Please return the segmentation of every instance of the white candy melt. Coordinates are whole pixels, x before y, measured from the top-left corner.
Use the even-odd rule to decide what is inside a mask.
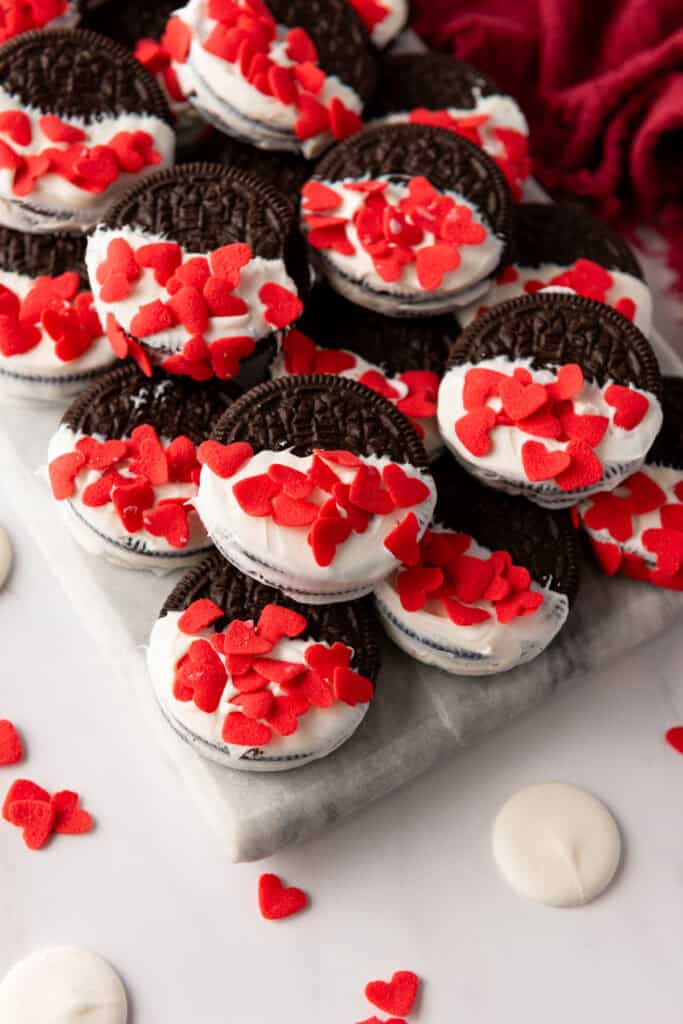
[[[6,582],[11,571],[13,560],[13,554],[12,547],[9,536],[4,528],[0,526],[0,588],[2,588]]]

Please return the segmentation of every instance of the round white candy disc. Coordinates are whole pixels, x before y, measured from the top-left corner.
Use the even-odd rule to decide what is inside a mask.
[[[0,1020],[9,1024],[43,1024],[49,1021],[58,1024],[79,1024],[86,1020],[91,1024],[125,1024],[127,1017],[127,998],[122,982],[108,963],[97,955],[84,950],[60,947],[37,950],[13,966],[0,984]]]
[[[617,824],[607,808],[587,791],[569,784],[552,783],[530,786],[514,794],[499,811],[493,829],[493,852],[497,865],[508,883],[522,896],[556,907],[570,907],[584,905],[599,896],[613,879],[620,861],[621,839]]]

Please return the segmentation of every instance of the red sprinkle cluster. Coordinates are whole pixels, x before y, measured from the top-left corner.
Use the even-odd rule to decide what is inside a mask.
[[[527,368],[517,367],[511,376],[489,368],[475,367],[466,371],[463,392],[463,403],[467,412],[455,422],[455,434],[472,455],[484,458],[491,450],[491,432],[498,426],[514,427],[535,437],[552,439],[567,444],[565,449],[549,450],[539,441],[526,441],[522,448],[522,461],[526,476],[532,483],[553,479],[561,490],[570,491],[592,485],[602,479],[602,465],[594,450],[601,442],[609,425],[608,416],[575,414],[573,400],[584,388],[583,372],[578,364],[565,364],[559,368],[555,381],[545,385],[535,382]],[[614,426],[631,431],[642,421],[650,406],[646,395],[628,387],[612,384],[604,390],[604,401],[616,410],[613,420]],[[487,403],[496,396],[503,403],[497,413]]]
[[[145,167],[158,164],[162,157],[154,147],[154,138],[145,131],[120,131],[106,144],[86,146],[87,132],[50,114],[39,117],[39,126],[43,135],[56,145],[47,147],[36,153],[24,155],[0,139],[0,167],[13,172],[13,194],[21,198],[33,192],[36,181],[48,174],[57,174],[81,190],[93,193],[104,193],[119,177],[121,173],[137,173]],[[27,147],[32,141],[32,126],[28,115],[20,110],[9,110],[0,113],[0,132],[8,137],[18,146]]]
[[[193,701],[200,710],[210,714],[217,710],[229,679],[236,692],[228,702],[238,709],[227,713],[221,734],[225,743],[248,747],[267,747],[275,734],[285,737],[298,729],[298,719],[313,707],[328,708],[337,700],[352,706],[370,702],[374,692],[372,682],[350,669],[353,650],[336,641],[330,648],[322,644],[309,644],[304,653],[304,662],[289,662],[269,656],[280,639],[299,637],[307,628],[306,618],[298,612],[276,605],[266,605],[255,626],[251,621],[232,620],[224,632],[214,632],[209,640],[202,638],[193,641],[188,650],[176,663],[173,690],[174,698],[184,702]],[[223,617],[223,611],[209,599],[200,599],[189,606],[179,619],[178,627],[185,635],[194,635]]]
[[[47,843],[53,833],[66,834],[82,834],[91,830],[93,823],[91,815],[79,806],[79,793],[66,790],[60,791],[51,796],[46,790],[29,780],[19,779],[12,784],[5,798],[2,808],[2,815],[5,821],[22,829],[25,843],[31,850],[39,850]]]
[[[405,371],[394,378],[408,389],[404,397],[380,370],[370,369],[357,378],[361,383],[385,397],[409,418],[419,436],[424,437],[424,427],[416,420],[431,418],[436,415],[439,378],[437,374],[426,370]],[[349,350],[317,347],[312,339],[297,329],[291,329],[283,340],[283,351],[286,371],[290,374],[341,374],[356,367],[357,357]]]
[[[165,45],[164,40],[158,41],[146,37],[138,40],[134,52],[136,59],[155,77],[161,80],[164,88],[171,100],[177,103],[184,102],[186,98],[180,87],[176,73],[171,65],[172,55]]]
[[[635,302],[629,296],[622,297],[613,304],[609,302],[608,293],[615,283],[612,275],[597,263],[587,259],[578,259],[570,267],[546,281],[532,279],[525,282],[523,286],[524,293],[534,294],[542,289],[553,286],[569,287],[579,295],[610,305],[630,321],[634,320],[637,307]],[[519,271],[514,266],[507,266],[496,280],[498,285],[515,283],[520,277]],[[481,306],[476,315],[480,315],[487,311],[488,307]]]
[[[75,495],[75,480],[81,472],[96,471],[100,476],[83,490],[80,499],[86,507],[97,508],[111,503],[126,531],[131,534],[145,531],[153,536],[162,537],[174,548],[184,548],[190,541],[189,516],[195,512],[186,505],[187,497],[168,497],[156,502],[155,488],[171,483],[191,483],[198,486],[200,468],[195,447],[189,438],[182,435],[175,438],[164,449],[153,426],[145,424],[134,428],[130,440],[110,440],[102,442],[90,436],[79,439],[73,452],[64,453],[53,460],[48,468],[53,495],[58,500],[67,500]]]
[[[265,473],[243,478],[233,486],[233,493],[242,510],[249,516],[260,518],[271,517],[278,526],[308,528],[307,538],[317,564],[325,568],[333,562],[338,547],[354,533],[365,533],[374,515],[388,515],[396,510],[417,506],[429,497],[429,489],[423,481],[408,474],[396,463],[385,464],[382,471],[365,463],[352,452],[315,449],[311,467],[306,474],[289,466],[273,463]],[[229,478],[254,455],[250,445],[239,442],[226,446],[207,441],[199,448],[199,460],[222,478]],[[411,513],[385,538],[384,546],[400,560],[416,558],[416,541],[419,527],[415,514]],[[351,483],[345,483],[329,464],[355,470]],[[309,500],[316,490],[328,495],[322,502]]]
[[[362,128],[361,118],[337,97],[325,102],[322,96],[327,77],[320,67],[317,50],[308,33],[301,26],[290,29],[284,40],[288,64],[280,64],[273,60],[271,51],[277,35],[277,23],[262,0],[242,0],[242,4],[230,0],[208,0],[207,16],[217,22],[201,45],[206,51],[233,65],[254,88],[284,105],[296,109],[299,113],[293,130],[301,142],[328,131],[339,141]],[[192,41],[191,29],[175,15],[169,21],[163,42],[175,61],[183,64],[187,59]]]
[[[603,571],[610,576],[618,572],[628,577],[647,581],[657,586],[683,591],[683,477],[673,490],[678,502],[670,502],[661,487],[644,470],[634,474],[618,487],[616,492],[596,494],[590,498],[590,507],[580,513],[585,527],[592,532],[606,531],[616,543],[599,541],[591,536],[592,548]],[[660,526],[647,528],[641,536],[643,547],[656,556],[656,567],[652,568],[641,555],[624,551],[620,546],[639,532],[638,517],[659,511]]]
[[[60,361],[69,362],[82,356],[103,333],[101,324],[93,305],[93,297],[90,291],[79,291],[80,282],[79,275],[73,271],[55,277],[43,276],[38,278],[23,299],[7,286],[0,284],[0,352],[7,357],[23,354],[39,345],[45,334],[53,340],[55,355]]]
[[[235,291],[239,286],[242,269],[253,259],[251,247],[243,242],[223,246],[206,256],[185,257],[181,246],[175,242],[156,242],[143,245],[134,250],[124,238],[114,238],[109,243],[106,257],[96,269],[96,280],[100,286],[99,297],[103,303],[115,304],[127,298],[145,270],[152,271],[162,297],[140,306],[130,323],[129,333],[123,330],[112,313],[107,315],[106,332],[115,353],[122,358],[132,355],[147,375],[151,374],[150,362],[136,341],[181,325],[189,336],[182,352],[166,358],[162,365],[168,373],[189,376],[196,380],[207,380],[214,376],[226,380],[236,376],[242,359],[252,354],[256,345],[251,335],[220,338],[208,344],[204,337],[212,317],[238,317],[249,313],[249,306]],[[286,327],[301,315],[303,305],[296,294],[274,282],[267,282],[259,289],[259,298],[264,308],[263,318],[277,330]]]
[[[68,4],[66,0],[20,0],[5,0],[0,6],[0,43],[6,42],[13,37],[32,30],[44,28],[49,22],[66,13]]]
[[[504,154],[489,154],[503,173],[510,186],[516,201],[520,201],[522,197],[522,186],[531,172],[528,137],[515,129],[492,125],[491,132],[504,148]],[[423,108],[417,108],[409,113],[409,122],[441,128],[462,136],[485,150],[486,144],[478,131],[491,118],[488,113],[454,116],[446,110],[430,110]]]
[[[343,183],[341,189],[364,194],[363,202],[353,215],[352,222],[361,246],[372,260],[375,271],[382,280],[391,283],[399,281],[406,266],[414,264],[420,288],[430,292],[441,287],[445,275],[456,270],[461,262],[460,248],[465,245],[482,245],[488,237],[485,227],[473,220],[471,208],[439,193],[425,177],[412,177],[407,186],[408,194],[397,203],[390,203],[384,194],[389,182],[376,180]],[[308,242],[316,249],[333,251],[346,256],[354,255],[356,250],[347,233],[348,217],[333,214],[343,202],[342,196],[332,188],[317,181],[309,181],[302,188],[304,222],[308,230]],[[434,241],[425,241],[425,236],[432,236]]]
[[[416,566],[400,571],[395,585],[403,608],[411,612],[423,610],[428,600],[437,600],[451,621],[460,626],[477,625],[492,618],[491,612],[475,603],[483,600],[492,603],[498,621],[505,625],[517,617],[533,614],[543,603],[543,595],[531,589],[531,577],[527,569],[514,565],[508,552],[502,550],[493,552],[487,559],[467,553],[473,539],[465,533],[428,530],[421,541],[419,560]]]

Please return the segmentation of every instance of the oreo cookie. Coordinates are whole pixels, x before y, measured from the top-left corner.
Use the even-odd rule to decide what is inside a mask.
[[[370,42],[362,20],[344,0],[244,0],[217,4],[200,0],[191,0],[170,19],[165,38],[181,88],[203,117],[222,132],[264,149],[287,150],[313,158],[336,139],[344,138],[361,128],[360,114],[375,85],[376,69]]]
[[[212,449],[207,446],[196,505],[207,531],[222,554],[241,571],[306,603],[321,604],[350,601],[366,594],[402,560],[410,560],[432,515],[436,492],[427,468],[427,454],[409,422],[389,401],[356,381],[317,374],[283,378],[253,388],[222,417],[215,429]]]
[[[86,231],[99,221],[132,183],[173,162],[175,144],[169,109],[160,87],[131,54],[113,41],[84,30],[44,30],[21,35],[0,48],[0,104],[2,108],[0,192],[0,224],[28,232]]]
[[[409,0],[347,0],[356,11],[363,21],[375,47],[382,49],[398,36],[405,27],[409,16]]]
[[[0,226],[0,392],[16,397],[49,400],[73,397],[116,360],[94,308],[85,270],[85,240],[83,236],[67,234],[33,235]]]
[[[48,472],[53,495],[59,501],[64,520],[76,540],[89,552],[127,568],[167,571],[196,564],[212,547],[191,502],[197,492],[200,468],[198,453],[216,421],[239,395],[233,384],[216,381],[198,383],[185,378],[170,378],[157,371],[148,379],[131,361],[110,371],[90,387],[68,408],[48,447]]]
[[[483,150],[460,136],[429,127],[406,125],[373,125],[333,149],[316,165],[314,177],[302,189],[302,228],[307,237],[312,258],[334,289],[356,304],[390,316],[430,316],[450,312],[483,294],[507,258],[512,229],[512,198],[504,176]]]
[[[577,295],[542,292],[501,303],[472,323],[455,341],[438,397],[438,423],[445,442],[464,467],[491,487],[526,496],[543,507],[565,508],[601,490],[612,490],[641,466],[662,425],[660,376],[655,356],[647,340],[636,327],[608,306]]]
[[[495,161],[507,180],[515,200],[521,200],[523,187],[531,172],[529,153],[529,130],[525,116],[516,102],[502,91],[494,80],[474,67],[449,55],[435,52],[384,56],[380,65],[380,82],[373,101],[371,114],[387,123],[412,123],[441,128],[466,138],[483,149]]]
[[[216,133],[214,137],[206,146],[209,159],[225,165],[230,168],[252,173],[269,182],[278,189],[294,208],[298,208],[300,190],[310,175],[310,164],[304,157],[292,152],[257,149],[248,143]]]
[[[280,351],[271,365],[271,377],[276,378],[293,374],[328,373],[356,380],[385,397],[407,416],[424,444],[430,459],[439,454],[443,446],[436,422],[436,401],[440,379],[445,370],[449,349],[459,330],[452,316],[395,319],[368,311],[347,301],[324,283],[314,290],[297,327],[286,334]]]
[[[198,380],[234,378],[264,339],[272,340],[300,315],[309,275],[292,208],[274,187],[253,175],[216,164],[186,164],[158,174],[131,190],[89,237],[86,260],[97,307],[115,351],[122,356],[132,355],[147,374],[153,362],[173,374],[188,375]],[[272,355],[272,347],[259,346],[255,360]]]
[[[349,739],[367,713],[379,667],[377,626],[370,600],[316,607],[301,604],[241,573],[215,554],[182,578],[167,600],[152,631],[148,654],[148,666],[159,705],[171,727],[201,755],[232,768],[253,771],[282,771],[299,767],[328,755]]]
[[[495,304],[526,294],[533,294],[546,287],[564,287],[614,308],[649,336],[652,323],[652,297],[636,258],[620,234],[595,218],[579,203],[564,202],[555,204],[527,203],[518,205],[515,219],[513,263],[503,270],[488,295],[457,313],[463,327]]]
[[[178,7],[178,0],[149,0],[142,4],[137,0],[124,0],[116,4],[107,4],[92,13],[86,18],[85,27],[113,39],[131,51],[158,83],[165,95],[173,117],[178,146],[181,153],[187,153],[210,133],[211,129],[188,102],[181,88],[172,65],[172,57],[165,40],[165,30],[168,19]]]
[[[669,589],[683,591],[683,378],[664,377],[662,383],[663,426],[641,469],[624,481],[615,491],[595,494],[578,505],[577,511],[581,526],[585,530],[597,562],[608,576],[619,574]]]
[[[544,510],[519,497],[494,493],[468,474],[447,454],[433,468],[438,496],[433,524],[421,540],[419,558],[414,566],[394,571],[375,591],[375,602],[384,628],[397,645],[418,660],[453,674],[480,676],[506,671],[532,660],[544,651],[563,627],[577,595],[579,579],[579,544],[568,513]]]

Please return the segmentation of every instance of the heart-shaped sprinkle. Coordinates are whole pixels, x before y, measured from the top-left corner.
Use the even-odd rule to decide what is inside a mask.
[[[349,495],[350,501],[357,507],[371,514],[385,515],[392,511],[395,506],[390,493],[382,487],[380,472],[376,467],[362,464],[358,469],[350,486]]]
[[[243,714],[248,718],[256,720],[264,719],[270,712],[273,702],[273,694],[268,689],[247,693],[243,692],[233,696],[229,702],[238,707]]]
[[[420,550],[418,541],[419,525],[417,518],[414,513],[410,511],[401,521],[387,536],[384,541],[384,545],[401,563],[410,567],[418,565],[420,556]]]
[[[491,396],[497,394],[500,383],[505,379],[505,374],[486,368],[475,367],[467,370],[464,380],[463,391],[463,407],[468,411],[481,408]]]
[[[250,657],[241,657],[237,655],[228,655],[226,661],[228,669],[231,673],[232,683],[239,692],[248,693],[257,692],[268,688],[268,681],[261,675],[249,669],[242,674],[234,674],[231,667],[235,662],[240,661],[240,666],[245,662],[249,665],[254,660]]]
[[[155,431],[152,433],[146,434],[139,444],[138,453],[135,459],[131,461],[130,467],[132,472],[144,477],[154,486],[161,486],[167,483],[169,479],[169,472],[166,454]],[[135,429],[132,435],[135,439]]]
[[[210,643],[203,639],[193,640],[186,654],[178,662],[175,669],[173,692],[175,699],[186,702],[192,700],[199,709],[207,713],[213,713],[218,707],[227,679],[227,674],[222,661]]]
[[[222,737],[225,743],[243,747],[256,748],[267,746],[272,738],[272,729],[262,722],[251,719],[241,712],[229,712],[225,719],[222,730]]]
[[[362,704],[367,704],[372,700],[374,693],[374,687],[371,681],[349,668],[345,667],[339,667],[334,670],[333,683],[334,694],[338,700],[352,707]]]
[[[290,329],[283,340],[283,349],[286,371],[291,374],[300,374],[313,373],[316,351],[315,343],[307,335],[296,329]]]
[[[442,570],[438,568],[419,568],[407,569],[399,573],[397,579],[397,590],[403,609],[411,612],[421,610],[425,606],[428,595],[439,588],[444,580],[444,575]]]
[[[612,383],[604,392],[605,401],[617,410],[613,420],[614,425],[625,430],[632,430],[641,423],[649,408],[649,399],[643,394],[633,389]]]
[[[389,982],[379,980],[369,982],[365,988],[366,999],[383,1012],[400,1016],[407,1016],[413,1008],[418,994],[419,980],[416,974],[411,971],[396,971]]]
[[[307,475],[289,466],[274,464],[268,468],[268,475],[288,497],[297,500],[302,500],[308,497],[313,489],[313,484]]]
[[[257,634],[253,626],[240,620],[232,620],[229,625],[224,635],[224,650],[226,654],[247,655],[260,655],[269,653],[272,649],[272,643],[265,635]]]
[[[666,733],[665,738],[668,744],[678,753],[683,754],[683,725],[670,728]]]
[[[455,246],[445,242],[440,242],[430,246],[424,246],[417,251],[416,258],[416,267],[417,277],[421,287],[425,290],[432,291],[441,287],[445,275],[457,269],[461,261],[460,253]]]
[[[486,609],[475,607],[469,607],[454,599],[444,595],[440,597],[442,605],[449,619],[457,626],[467,627],[480,624],[492,617]]]
[[[278,328],[283,328],[288,326],[300,316],[303,311],[303,304],[297,295],[273,281],[263,285],[259,291],[259,298],[265,307],[263,316],[267,322]]]
[[[210,277],[203,287],[203,296],[211,316],[220,317],[238,317],[243,316],[249,312],[249,308],[246,302],[238,296],[233,294],[231,282],[223,278],[215,277]]]
[[[56,816],[56,811],[50,803],[28,799],[17,799],[9,805],[7,819],[12,824],[23,829],[24,842],[29,849],[39,850],[46,844],[52,833]]]
[[[313,372],[325,374],[340,374],[346,370],[354,368],[357,362],[352,353],[341,350],[329,349],[318,349],[315,354]]]
[[[302,890],[294,887],[285,887],[279,878],[273,874],[264,874],[259,878],[258,889],[258,898],[260,911],[263,917],[268,920],[277,920],[286,918],[300,912],[307,906],[308,898]]]
[[[214,602],[206,597],[192,602],[179,618],[178,623],[178,628],[183,634],[192,635],[198,633],[222,617],[225,612]]]
[[[384,482],[396,507],[405,508],[420,504],[429,498],[430,490],[426,483],[415,476],[409,476],[402,467],[393,463],[384,466],[382,473]]]
[[[184,286],[175,293],[169,300],[166,308],[172,310],[176,319],[191,335],[203,335],[208,328],[209,314],[207,305],[202,292],[190,286]]]
[[[332,98],[329,107],[329,116],[330,126],[335,139],[341,140],[359,131],[362,127],[362,121],[358,114],[345,105],[337,96]]]
[[[310,502],[294,499],[284,493],[279,493],[273,499],[271,504],[273,521],[280,526],[295,528],[310,525],[316,518],[318,514],[318,506]]]
[[[536,591],[527,591],[523,592],[515,592],[499,602],[495,606],[496,615],[499,622],[506,625],[517,617],[529,615],[536,611],[544,601],[543,595]]]
[[[599,542],[591,539],[591,546],[597,561],[604,573],[609,576],[615,575],[618,571],[622,563],[622,552],[617,544],[611,543]]]
[[[583,516],[584,523],[588,529],[596,531],[606,529],[614,540],[624,542],[632,536],[633,528],[631,514],[628,499],[609,493],[598,493],[591,497],[591,506]]]
[[[294,128],[297,138],[304,141],[317,135],[326,132],[330,129],[330,119],[328,109],[311,95],[307,93],[301,93],[298,98],[297,103],[299,114]]]
[[[495,566],[492,559],[487,560],[463,554],[455,557],[449,567],[454,581],[449,588],[449,596],[451,591],[458,600],[470,604],[475,602],[482,598],[495,573]]]
[[[295,707],[289,704],[290,695],[283,697],[276,697],[273,702],[273,706],[267,717],[268,724],[277,735],[284,737],[292,735],[298,730],[298,720]],[[304,700],[302,695],[296,706],[300,706]],[[306,709],[308,705],[306,701]]]
[[[232,490],[236,500],[244,512],[253,517],[262,517],[271,516],[273,509],[272,499],[280,492],[280,487],[265,473],[242,479],[232,486]]]
[[[538,482],[556,478],[559,474],[568,469],[572,461],[571,455],[565,450],[549,451],[541,442],[527,441],[522,447],[522,462],[526,476],[532,482]]]
[[[357,467],[362,465],[362,460],[355,454],[347,450],[327,450],[315,449],[313,453],[319,455],[326,461],[331,462],[348,468]]]
[[[226,446],[215,441],[207,441],[200,445],[198,451],[198,460],[202,465],[206,465],[215,475],[223,479],[231,478],[247,461],[253,457],[253,448],[246,442],[234,442]]]
[[[165,499],[159,503],[157,507],[145,512],[143,516],[143,526],[153,536],[164,537],[170,546],[179,550],[187,546],[190,538],[189,515],[189,509],[182,503],[177,500]]]
[[[0,720],[0,764],[5,766],[15,764],[22,760],[23,756],[23,749],[20,737],[13,723],[8,720]]]
[[[60,455],[51,461],[48,467],[48,472],[53,496],[58,500],[64,500],[73,496],[75,492],[75,480],[85,463],[85,458],[81,452],[77,451]]]
[[[74,791],[63,790],[54,794],[50,801],[55,812],[54,833],[76,835],[90,832],[93,826],[93,820],[91,814],[79,805],[80,795]]]
[[[307,624],[306,618],[300,613],[288,608],[273,604],[268,604],[263,608],[257,624],[257,631],[260,636],[274,644],[284,637],[294,638],[305,631]]]
[[[308,475],[311,482],[314,486],[328,493],[332,493],[337,485],[341,482],[337,475],[318,454],[314,454],[311,467]]]
[[[143,513],[154,505],[154,491],[149,483],[143,481],[130,483],[113,487],[111,495],[111,500],[122,523],[127,532],[134,533],[142,529],[143,525]]]
[[[599,482],[603,475],[602,464],[589,445],[579,440],[572,440],[568,443],[566,451],[571,456],[571,465],[555,477],[556,482],[562,491],[569,491],[587,487]]]
[[[161,42],[163,47],[170,55],[173,60],[181,64],[185,62],[189,53],[192,42],[192,34],[188,25],[179,16],[172,16],[168,21]]]
[[[303,187],[301,191],[302,197],[307,210],[315,212],[333,210],[338,208],[342,202],[342,198],[338,193],[328,186],[313,180],[307,182]]]
[[[307,647],[304,656],[306,663],[325,680],[332,682],[337,668],[349,668],[353,651],[341,642],[335,641],[331,647],[321,644],[313,644]]]
[[[558,369],[555,381],[545,385],[548,399],[552,402],[560,402],[571,399],[580,394],[584,386],[584,376],[581,367],[577,364],[564,364]]]
[[[585,441],[591,448],[596,448],[602,440],[609,425],[609,420],[606,416],[587,414],[578,415],[574,412],[572,403],[566,405],[558,406],[557,410],[563,431],[569,439]]]
[[[337,547],[348,539],[352,532],[352,527],[349,521],[341,518],[318,518],[311,526],[307,538],[312,550],[316,563],[323,568],[330,565],[334,559]]]
[[[485,406],[481,408],[474,409],[458,419],[454,426],[456,435],[467,450],[476,457],[483,457],[490,453],[491,443],[490,432],[496,424],[496,413],[491,409]]]
[[[16,145],[26,146],[30,144],[32,136],[31,123],[27,115],[22,111],[7,110],[0,113],[0,132],[7,133]],[[42,131],[46,134],[42,124],[45,118],[41,118],[39,123]]]
[[[176,325],[177,319],[173,311],[169,305],[165,305],[157,299],[140,307],[132,319],[130,325],[130,333],[137,338],[144,338],[168,330]]]
[[[297,678],[307,671],[305,664],[289,662],[271,658],[259,658],[254,660],[253,665],[253,670],[270,682],[274,682],[280,685],[288,683]]]
[[[179,244],[174,242],[156,242],[139,247],[135,252],[135,259],[141,267],[152,269],[157,283],[164,286],[182,263],[182,250]]]
[[[95,470],[104,471],[121,462],[127,456],[127,446],[125,442],[116,439],[100,442],[91,437],[82,437],[76,444],[76,448],[85,458],[87,465]]]
[[[504,410],[513,421],[523,420],[537,412],[547,401],[547,394],[544,386],[534,382],[527,385],[514,378],[505,378],[499,383],[498,392],[502,402]]]
[[[683,564],[683,534],[677,530],[652,528],[644,531],[642,538],[642,543],[647,550],[656,554],[657,558],[657,569],[662,573],[668,576],[675,576]]]

